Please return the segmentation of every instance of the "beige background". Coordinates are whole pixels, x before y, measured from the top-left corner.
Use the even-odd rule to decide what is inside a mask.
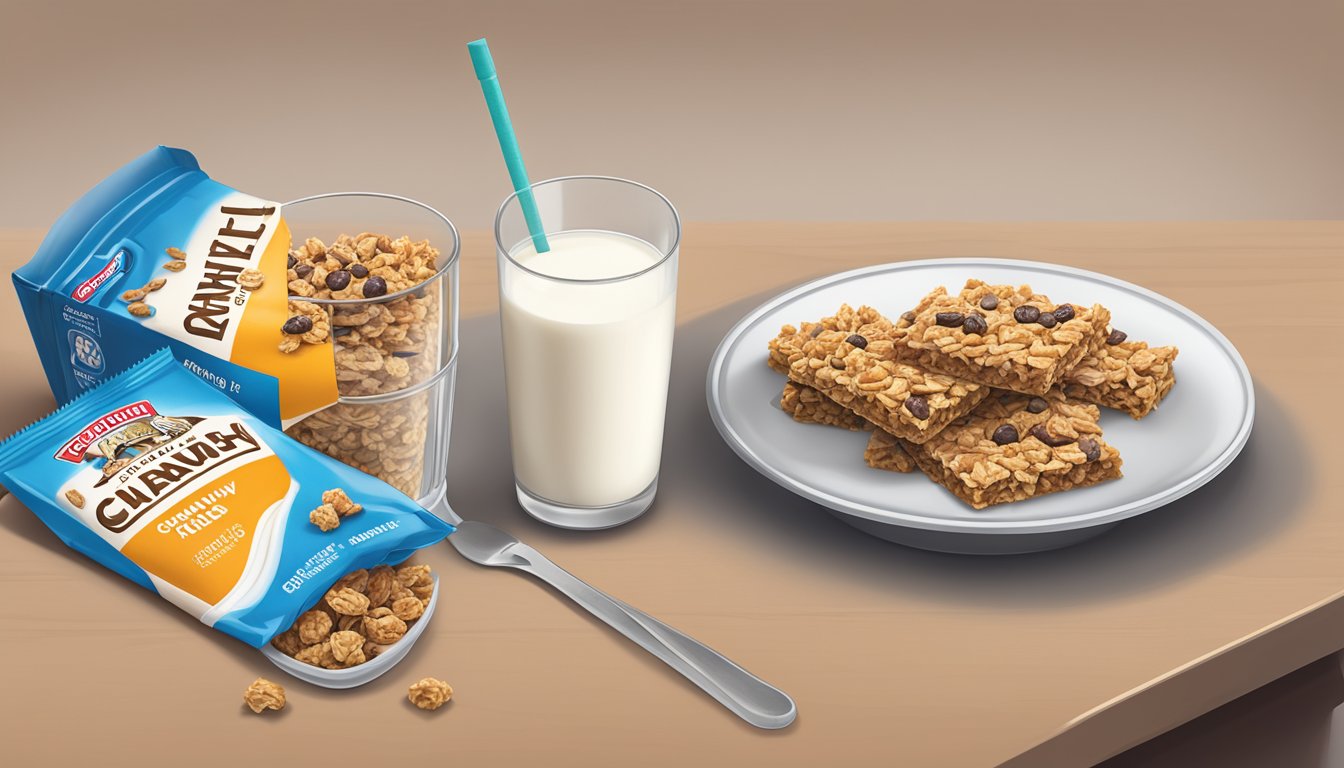
[[[480,35],[490,38],[533,178],[595,172],[639,179],[666,192],[689,220],[1286,219],[1344,217],[1344,4],[1336,0],[929,0],[796,2],[606,0],[466,2],[231,0],[227,2],[4,0],[0,4],[0,115],[0,227],[45,227],[78,193],[156,142],[191,148],[213,175],[244,190],[276,199],[354,188],[399,192],[436,205],[464,227],[486,227],[509,188],[464,44]]]

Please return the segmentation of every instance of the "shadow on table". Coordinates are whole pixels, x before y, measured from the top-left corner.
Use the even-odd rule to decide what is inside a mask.
[[[1267,389],[1257,390],[1257,422],[1252,438],[1232,467],[1205,487],[1168,506],[1126,522],[1098,538],[1065,549],[1029,555],[982,557],[930,553],[883,541],[849,527],[822,508],[779,487],[745,465],[721,439],[710,420],[705,401],[705,373],[713,351],[730,326],[771,294],[760,294],[678,327],[674,359],[659,503],[645,517],[619,529],[583,534],[595,540],[616,540],[651,525],[660,508],[675,498],[676,514],[699,517],[703,526],[760,547],[770,547],[789,554],[783,560],[849,576],[867,587],[883,583],[940,599],[1000,607],[1067,605],[1146,591],[1188,576],[1273,536],[1299,512],[1312,468],[1289,414]],[[459,511],[503,526],[539,546],[573,536],[530,520],[501,489],[511,489],[510,457],[502,426],[506,419],[497,316],[465,320],[448,497]]]

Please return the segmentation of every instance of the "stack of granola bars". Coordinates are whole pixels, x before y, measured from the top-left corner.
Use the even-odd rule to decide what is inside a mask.
[[[787,324],[769,345],[769,366],[789,376],[780,399],[781,407],[799,421],[873,432],[864,457],[871,467],[900,472],[919,470],[976,509],[1121,477],[1119,452],[1102,438],[1099,406],[1123,410],[1138,420],[1149,414],[1173,386],[1176,347],[1151,347],[1111,328],[1109,310],[1099,305],[1056,304],[1025,286],[991,285],[971,279],[957,295],[938,287],[893,323],[874,308],[842,306],[834,315],[796,328]]]

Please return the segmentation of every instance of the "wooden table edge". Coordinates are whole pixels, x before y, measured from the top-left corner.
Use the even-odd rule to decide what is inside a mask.
[[[1167,732],[1317,660],[1344,649],[1344,590],[1140,685],[1075,718],[1039,744],[1001,764],[1000,768],[1093,765]]]

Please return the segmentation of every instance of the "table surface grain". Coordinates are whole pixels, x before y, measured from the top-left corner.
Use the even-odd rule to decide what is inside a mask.
[[[0,710],[11,765],[58,764],[138,753],[144,762],[226,766],[312,754],[350,763],[432,758],[463,764],[844,764],[862,759],[900,765],[1083,765],[1116,753],[1344,646],[1344,477],[1330,462],[1344,424],[1338,408],[1320,406],[1320,392],[1343,378],[1344,222],[1074,223],[690,224],[683,243],[678,328],[661,493],[650,514],[623,529],[589,534],[553,530],[527,519],[511,498],[492,251],[485,233],[466,233],[462,274],[462,354],[449,473],[449,499],[460,513],[507,527],[580,576],[716,647],[796,697],[801,717],[781,733],[754,731],[629,643],[525,577],[471,566],[442,545],[422,556],[440,571],[445,592],[435,621],[402,666],[370,686],[347,692],[323,691],[286,678],[253,652],[67,550],[10,496],[0,500],[0,576],[9,604],[0,634],[6,690]],[[1258,408],[1256,429],[1243,455],[1216,481],[1187,498],[1072,549],[1015,558],[968,558],[915,551],[865,536],[754,474],[718,440],[703,403],[703,372],[716,342],[737,318],[769,296],[809,278],[868,264],[949,256],[990,256],[1066,263],[1138,283],[1190,307],[1216,325],[1242,352],[1256,380]],[[53,406],[11,289],[0,290],[0,312],[12,332],[0,336],[6,367],[0,430],[9,433]],[[287,683],[290,706],[258,718],[241,707],[241,691],[259,673]],[[426,674],[448,679],[458,692],[448,709],[424,714],[405,702],[405,686]],[[0,230],[0,265],[7,273],[28,259],[41,233]]]

